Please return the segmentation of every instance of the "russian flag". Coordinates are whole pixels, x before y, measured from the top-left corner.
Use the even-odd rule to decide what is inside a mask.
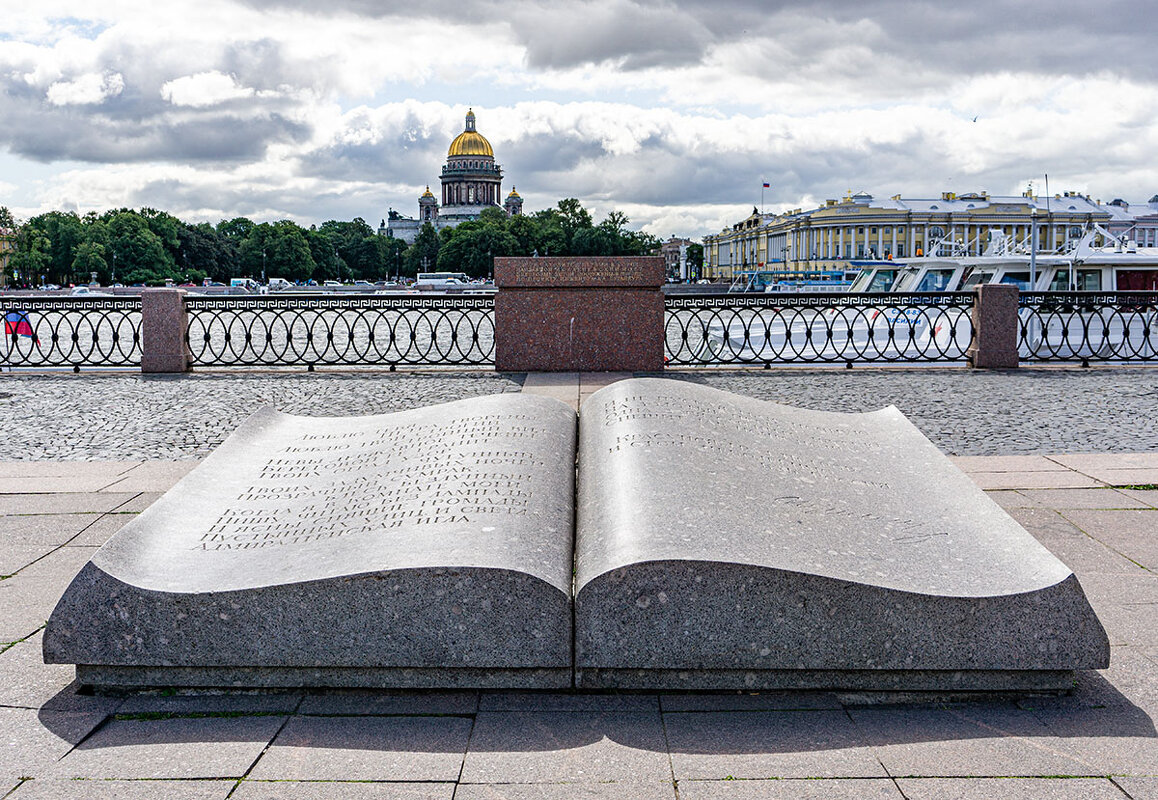
[[[32,339],[38,344],[39,340],[31,324],[27,312],[17,311],[10,311],[5,314],[4,323],[5,336],[26,336]]]
[[[766,182],[765,182],[762,184],[763,188],[770,188],[770,183]]]

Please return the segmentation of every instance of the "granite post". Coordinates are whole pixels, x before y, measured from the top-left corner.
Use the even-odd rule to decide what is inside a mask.
[[[499,258],[495,260],[495,282],[499,290],[495,299],[495,353],[497,371],[657,371],[663,369],[664,305],[661,286],[665,278],[663,257],[565,257]]]
[[[989,369],[1014,368],[1019,366],[1018,344],[1019,332],[1018,302],[1019,291],[1017,286],[1009,284],[981,284],[976,287],[976,298],[972,312],[974,337],[966,355],[972,367]]]
[[[142,293],[141,335],[142,339],[141,372],[146,373],[177,373],[190,371],[192,358],[186,338],[188,317],[184,302],[185,292],[179,289],[159,288],[155,289],[145,289]]]

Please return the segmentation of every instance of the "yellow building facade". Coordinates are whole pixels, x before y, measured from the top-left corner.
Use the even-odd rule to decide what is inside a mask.
[[[936,252],[941,255],[980,255],[989,244],[994,231],[1000,231],[1008,242],[1029,246],[1036,222],[1039,252],[1060,252],[1095,222],[1105,225],[1111,218],[1110,210],[1085,195],[1069,192],[1048,198],[1026,193],[1020,196],[991,196],[985,192],[962,194],[944,192],[939,199],[913,199],[896,195],[882,202],[865,193],[850,194],[809,211],[798,209],[783,214],[753,214],[718,234],[704,237],[704,277],[731,280],[740,272],[762,270],[801,272],[846,270],[859,261],[901,259]]]

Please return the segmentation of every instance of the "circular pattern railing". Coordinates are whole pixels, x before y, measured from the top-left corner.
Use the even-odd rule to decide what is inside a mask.
[[[212,299],[190,298],[186,300],[189,321],[187,335],[194,366],[390,365],[489,365],[494,363],[494,297],[343,297],[327,298],[280,295],[276,297]]]
[[[8,367],[124,367],[139,366],[141,358],[141,302],[139,297],[124,298],[22,297],[0,298],[0,317],[3,321],[3,341],[0,345],[0,365]]]
[[[668,365],[759,364],[788,363],[944,362],[963,361],[973,336],[971,315],[973,292],[925,294],[816,294],[752,295],[724,294],[666,298],[665,355]]]
[[[1019,295],[1019,358],[1026,361],[1155,361],[1158,342],[1158,292],[1027,292]]]

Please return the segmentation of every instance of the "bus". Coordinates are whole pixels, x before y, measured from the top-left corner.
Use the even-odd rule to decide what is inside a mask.
[[[441,289],[452,287],[465,286],[471,283],[466,273],[456,272],[427,272],[425,273],[418,273],[415,285],[416,288]]]

